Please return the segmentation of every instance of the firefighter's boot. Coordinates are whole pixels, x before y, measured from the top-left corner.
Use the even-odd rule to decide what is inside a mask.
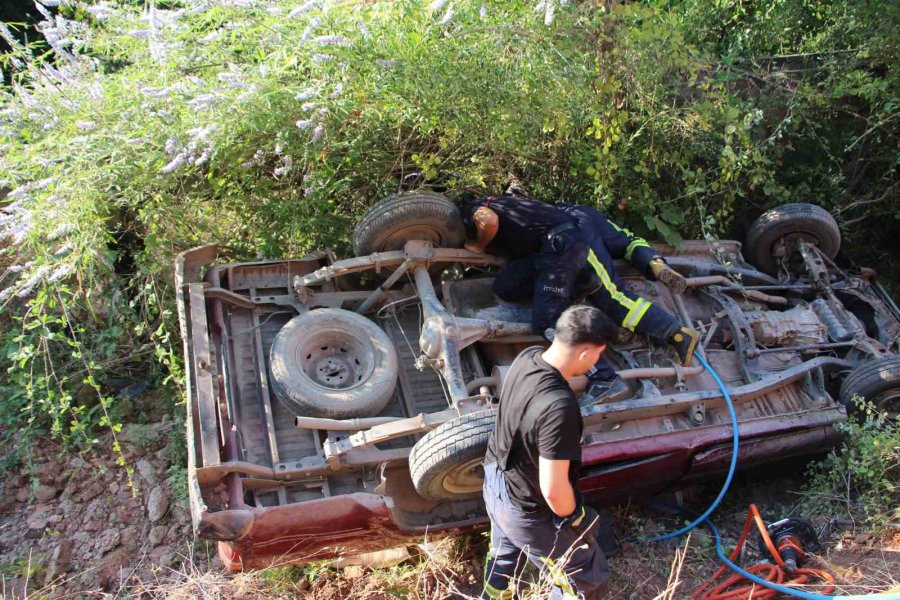
[[[683,366],[689,366],[700,337],[700,333],[689,327],[683,326],[668,338],[669,344],[673,347],[676,353],[679,364]]]
[[[681,294],[686,290],[687,282],[685,278],[679,273],[666,264],[662,258],[654,258],[649,264],[654,277],[668,287],[674,294]]]

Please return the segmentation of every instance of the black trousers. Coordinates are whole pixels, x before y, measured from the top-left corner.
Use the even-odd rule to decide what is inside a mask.
[[[532,298],[532,326],[535,333],[542,334],[547,328],[554,327],[559,316],[574,300],[574,293],[579,283],[591,279],[598,282],[595,290],[586,297],[587,301],[601,310],[620,326],[663,343],[682,326],[679,319],[625,288],[613,267],[612,258],[598,230],[582,225],[546,237],[539,252],[513,260],[498,276],[494,284],[494,292],[502,300],[513,302]],[[601,357],[590,375],[593,379],[605,380],[613,377],[616,371]]]
[[[535,513],[524,513],[510,500],[503,475],[494,464],[484,465],[485,479],[483,495],[491,524],[491,545],[485,566],[483,599],[498,600],[512,600],[518,578],[526,560],[534,564],[552,585],[550,600],[576,599],[599,600],[604,594],[609,575],[606,558],[597,541],[600,523],[592,523],[589,527],[589,535],[579,536],[569,526],[558,530],[554,527],[551,514],[546,510]]]

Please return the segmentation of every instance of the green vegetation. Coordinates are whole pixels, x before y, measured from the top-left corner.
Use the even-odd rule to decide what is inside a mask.
[[[890,522],[900,522],[900,505],[896,502],[900,492],[900,422],[889,420],[884,413],[877,411],[872,405],[857,397],[855,402],[859,410],[859,417],[835,426],[846,436],[845,444],[835,449],[823,460],[810,466],[809,471],[810,480],[804,502],[808,507],[820,513],[823,509],[848,518],[865,522],[875,530],[884,530]]]
[[[0,215],[0,309],[3,313],[0,429],[23,451],[36,436],[47,432],[77,448],[95,445],[99,432],[139,416],[171,411],[183,380],[171,281],[174,256],[190,246],[219,241],[226,258],[295,256],[326,244],[346,254],[349,232],[359,211],[387,193],[424,186],[449,192],[497,191],[515,174],[537,197],[592,203],[641,233],[677,243],[681,236],[734,234],[765,207],[787,201],[813,201],[833,210],[844,228],[848,258],[882,264],[900,216],[897,176],[900,93],[896,55],[900,4],[888,0],[863,2],[654,0],[615,6],[610,13],[593,2],[349,1],[168,0],[140,3],[67,2],[46,10],[55,23],[40,25],[52,50],[24,46],[5,30],[0,32],[11,49],[1,57],[6,79],[0,101],[0,187],[7,191]],[[146,381],[158,388],[151,403],[127,392]]]

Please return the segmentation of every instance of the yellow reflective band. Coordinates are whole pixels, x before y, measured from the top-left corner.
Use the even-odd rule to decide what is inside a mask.
[[[504,590],[500,590],[492,586],[485,581],[484,586],[486,594],[489,598],[499,600],[512,600],[514,590],[508,588]]]
[[[626,260],[630,260],[632,254],[635,249],[639,247],[645,247],[649,248],[650,246],[644,239],[640,238],[636,238],[626,247],[625,258]]]
[[[488,565],[490,565],[493,554],[493,546],[489,545],[487,554],[485,560],[485,567],[483,579],[484,590],[488,597],[494,600],[512,600],[514,597],[515,587],[508,583],[507,589],[501,590],[488,583]]]
[[[622,293],[611,279],[605,268],[596,256],[593,250],[589,250],[588,261],[593,268],[600,279],[603,286],[613,299],[621,305],[630,310],[634,310],[636,303]]]
[[[566,574],[550,557],[541,557],[541,561],[547,566],[550,577],[551,583],[562,591],[565,598],[578,598]]]
[[[637,237],[629,230],[627,228],[621,227],[611,221],[608,221],[613,228],[631,238]]]
[[[623,321],[622,326],[631,331],[633,331],[649,308],[651,303],[642,298],[639,298],[635,307],[630,310]]]
[[[625,255],[624,256],[626,260],[630,260],[632,254],[635,249],[639,247],[650,247],[649,243],[642,238],[637,236],[632,232],[626,228],[617,225],[611,221],[608,221],[613,228],[627,236],[631,240],[626,249]]]

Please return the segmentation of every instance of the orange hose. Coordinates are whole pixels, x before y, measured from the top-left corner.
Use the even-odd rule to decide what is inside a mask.
[[[834,590],[834,577],[826,571],[815,569],[795,569],[793,579],[786,580],[787,576],[784,563],[769,535],[759,510],[754,504],[750,504],[743,532],[729,558],[732,562],[737,559],[754,524],[756,525],[775,564],[763,564],[750,567],[747,571],[771,583],[797,586],[807,583],[813,575],[826,583],[821,593],[828,594]],[[691,600],[769,600],[779,593],[775,590],[760,586],[738,574],[734,574],[721,581],[717,582],[728,570],[727,565],[722,565],[709,580],[703,583],[691,596]]]

